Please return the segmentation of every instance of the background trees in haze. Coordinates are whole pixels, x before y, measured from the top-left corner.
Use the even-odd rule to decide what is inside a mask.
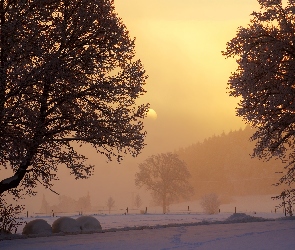
[[[214,214],[218,213],[219,209],[219,207],[221,203],[219,199],[217,194],[213,193],[209,194],[207,194],[202,197],[201,201],[201,205],[204,210],[205,213],[210,214]]]
[[[108,197],[110,198],[108,199],[106,205],[108,209],[110,215],[111,209],[115,206],[115,202],[113,198],[112,197]]]
[[[140,208],[142,204],[142,200],[140,196],[138,195],[140,194],[137,194],[134,199],[134,204],[137,209],[139,209]]]
[[[278,188],[273,185],[281,175],[277,173],[284,168],[283,162],[273,159],[266,161],[262,161],[257,158],[250,157],[256,143],[249,141],[249,137],[256,131],[247,125],[246,128],[219,135],[215,135],[205,140],[180,149],[175,152],[181,160],[185,162],[191,175],[190,182],[194,189],[193,199],[201,199],[204,194],[211,193],[216,193],[219,197],[222,203],[230,202],[236,196],[251,195],[266,195],[273,196],[278,192]]]
[[[238,67],[236,71],[232,74],[228,82],[229,92],[231,96],[237,97],[241,100],[237,109],[237,115],[241,117],[253,127],[257,129],[252,138],[256,143],[253,155],[260,158],[268,160],[273,157],[281,159],[286,164],[283,177],[278,182],[288,184],[294,196],[294,190],[292,186],[294,183],[295,165],[295,146],[294,142],[295,128],[295,87],[294,83],[295,71],[295,26],[294,22],[295,14],[295,2],[291,0],[286,1],[286,4],[279,0],[260,0],[261,11],[253,13],[249,26],[239,28],[236,36],[228,43],[223,55],[227,57],[233,57],[237,59]]]
[[[92,145],[96,151],[110,159],[120,160],[124,154],[138,155],[143,147],[145,134],[142,121],[148,109],[148,104],[139,105],[137,99],[145,93],[143,86],[147,77],[140,60],[135,60],[134,39],[130,39],[128,31],[120,18],[116,14],[113,0],[96,0],[92,1],[82,0],[43,1],[39,0],[23,1],[0,0],[0,160],[1,168],[12,169],[11,177],[5,179],[0,182],[0,194],[9,190],[17,195],[16,189],[19,185],[27,191],[36,186],[38,182],[51,189],[52,180],[58,179],[56,172],[60,165],[65,165],[76,179],[89,177],[92,173],[94,166],[87,165],[85,156],[80,154],[76,149],[86,143]]]
[[[189,182],[190,174],[187,168],[185,163],[179,159],[177,155],[172,153],[161,153],[163,154],[153,155],[147,158],[143,163],[139,164],[139,172],[137,172],[135,178],[135,182],[136,186],[140,187],[144,186],[147,190],[151,191],[152,195],[156,202],[160,203],[163,208],[163,213],[166,213],[168,205],[180,198],[188,199],[192,194],[193,190]]]

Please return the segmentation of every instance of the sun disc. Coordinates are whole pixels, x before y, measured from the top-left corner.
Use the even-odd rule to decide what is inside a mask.
[[[147,113],[147,117],[154,120],[157,119],[157,114],[154,109],[149,108],[148,112]]]

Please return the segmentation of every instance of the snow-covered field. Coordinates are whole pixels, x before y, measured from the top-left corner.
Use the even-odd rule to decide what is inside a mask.
[[[104,233],[66,235],[42,237],[32,237],[17,239],[0,241],[0,249],[14,250],[15,249],[29,250],[40,249],[44,250],[55,249],[61,249],[72,250],[85,249],[89,250],[96,249],[165,249],[276,249],[295,249],[295,220],[288,220],[274,219],[283,215],[281,214],[267,213],[261,213],[255,214],[255,217],[271,218],[271,221],[257,222],[250,222],[254,219],[252,214],[246,217],[245,214],[237,214],[237,216],[232,216],[228,213],[221,213],[217,215],[191,214],[170,214],[166,215],[156,214],[107,215],[99,215],[95,216],[101,223]],[[47,217],[42,217],[51,224],[57,218]],[[226,219],[231,216],[231,220]],[[239,219],[239,223],[234,219]]]
[[[201,212],[180,210],[181,205],[178,209],[178,212],[171,212],[168,214],[162,214],[156,209],[147,214],[132,213],[127,215],[121,214],[97,214],[92,216],[98,219],[101,224],[103,231],[102,233],[82,234],[62,234],[43,237],[25,236],[21,236],[22,228],[18,228],[18,234],[13,236],[11,240],[8,239],[0,241],[0,249],[14,250],[18,249],[27,250],[34,250],[40,249],[44,250],[55,249],[75,250],[84,249],[90,250],[99,249],[107,250],[112,249],[140,249],[237,249],[241,250],[248,249],[274,249],[278,250],[291,249],[295,249],[295,220],[283,219],[284,215],[280,212],[261,212],[268,210],[261,207],[255,207],[255,213],[251,207],[242,206],[246,211],[238,211],[234,216],[232,212],[224,212],[214,215],[207,215]],[[23,219],[28,222],[34,219],[39,218],[45,219],[51,226],[57,217],[35,215],[35,216]],[[68,215],[75,219],[79,215]],[[232,211],[233,203],[227,208]],[[220,208],[225,211],[228,209],[224,206]],[[241,207],[242,203],[236,204]],[[263,221],[261,218],[268,219]],[[245,204],[251,204],[246,201]]]

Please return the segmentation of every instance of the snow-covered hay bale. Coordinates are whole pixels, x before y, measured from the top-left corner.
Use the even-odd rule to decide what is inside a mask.
[[[0,232],[0,236],[13,234],[11,232],[1,229]]]
[[[36,219],[29,222],[25,225],[23,229],[22,234],[28,235],[37,234],[52,234],[52,229],[48,222],[42,219]]]
[[[80,226],[82,232],[101,232],[102,230],[101,224],[100,223],[95,217],[89,216],[82,216],[76,219],[76,220]]]
[[[81,231],[80,225],[79,224],[75,219],[68,217],[60,217],[60,218],[54,221],[52,225],[52,232],[55,233],[61,233],[59,232],[68,233],[80,233]]]

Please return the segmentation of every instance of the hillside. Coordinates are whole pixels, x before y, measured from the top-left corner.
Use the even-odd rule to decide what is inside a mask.
[[[272,160],[268,162],[251,158],[251,154],[255,143],[249,141],[250,136],[254,133],[250,127],[246,127],[245,129],[218,136],[214,136],[201,143],[197,143],[185,148],[180,149],[176,151],[180,158],[185,161],[192,176],[191,182],[195,190],[195,198],[199,198],[205,194],[213,192],[218,194],[225,200],[230,199],[231,196],[242,195],[265,194],[276,194],[280,192],[282,188],[271,185],[277,182],[281,175],[275,172],[282,171],[283,167],[282,163],[277,160]]]

